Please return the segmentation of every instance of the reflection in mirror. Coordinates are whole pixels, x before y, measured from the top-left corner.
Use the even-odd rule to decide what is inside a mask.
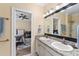
[[[52,15],[54,16],[49,17],[46,19],[45,20],[44,25],[45,29],[45,33],[57,35],[60,35],[60,31],[61,33],[60,28],[60,20],[57,16],[56,18],[56,15]]]
[[[60,36],[64,36],[73,38],[77,38],[77,27],[79,24],[79,4],[77,4],[75,5],[70,7],[64,10],[63,10],[60,12],[48,17],[48,18],[45,19],[45,24],[44,22],[45,29],[45,33],[54,34],[59,34]],[[46,30],[49,29],[48,31]],[[58,21],[59,20],[61,21]]]
[[[53,34],[58,35],[60,34],[60,30],[59,32],[60,28],[60,19],[58,18],[54,18],[52,19],[53,21]]]
[[[54,18],[53,19],[53,34],[58,34],[58,26],[55,25],[58,25],[58,19]]]
[[[52,34],[53,34],[53,21],[51,17],[49,17],[45,19],[44,24],[45,30],[44,28],[45,33]]]
[[[69,8],[62,12],[61,13],[65,14],[66,22],[65,21],[66,25],[66,36],[68,37],[77,38],[77,27],[79,24],[79,4],[77,4]]]

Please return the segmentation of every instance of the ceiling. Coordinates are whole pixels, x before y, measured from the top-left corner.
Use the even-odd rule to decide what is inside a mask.
[[[70,7],[63,11],[64,13],[71,14],[78,14],[79,12],[79,4],[77,4],[75,5]]]
[[[47,5],[51,6],[49,5],[53,4],[52,5],[54,4],[59,5],[62,3],[35,3],[35,5],[42,6],[43,7]]]
[[[34,4],[42,7],[43,7],[48,4],[46,3],[36,3]]]

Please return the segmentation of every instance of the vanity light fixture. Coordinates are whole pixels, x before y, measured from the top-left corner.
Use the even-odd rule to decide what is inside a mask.
[[[49,14],[53,13],[55,10],[56,9],[52,8],[49,10]]]
[[[58,10],[60,7],[58,4],[55,9]]]
[[[46,16],[50,14],[47,12],[43,15]]]
[[[45,16],[44,18],[46,18],[54,14],[59,12],[72,6],[78,3],[66,3],[62,5],[56,7],[55,11]]]
[[[66,10],[62,10],[59,12],[64,12]]]
[[[56,10],[54,8],[50,8],[52,9],[48,10],[48,12],[44,13],[43,17],[44,17],[54,12]]]

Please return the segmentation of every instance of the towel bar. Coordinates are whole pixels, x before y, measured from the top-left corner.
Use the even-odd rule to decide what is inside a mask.
[[[8,39],[4,40],[1,40],[0,42],[6,42],[10,40]]]
[[[9,18],[0,16],[0,18],[2,18],[6,20],[9,20]]]
[[[9,20],[9,18],[5,18],[3,19]]]

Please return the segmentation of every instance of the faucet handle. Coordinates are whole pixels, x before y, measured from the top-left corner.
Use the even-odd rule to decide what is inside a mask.
[[[62,40],[62,43],[67,44],[64,42],[66,42],[64,37]]]
[[[63,41],[65,41],[65,38],[63,38]]]

